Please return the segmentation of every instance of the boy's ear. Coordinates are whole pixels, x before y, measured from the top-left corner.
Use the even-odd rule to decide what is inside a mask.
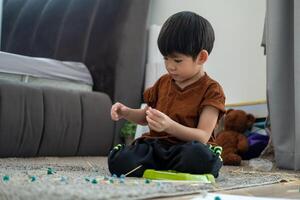
[[[201,50],[198,55],[197,58],[197,64],[202,65],[207,61],[208,57],[208,52],[205,50]]]

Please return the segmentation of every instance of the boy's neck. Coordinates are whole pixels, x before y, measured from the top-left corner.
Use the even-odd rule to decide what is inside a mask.
[[[205,75],[205,71],[201,70],[199,72],[190,78],[185,80],[182,82],[176,82],[175,80],[176,85],[177,85],[182,89],[183,89],[188,86],[194,83],[200,79]]]

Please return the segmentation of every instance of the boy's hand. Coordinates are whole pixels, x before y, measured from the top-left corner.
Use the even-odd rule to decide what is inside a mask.
[[[128,107],[118,102],[114,104],[111,109],[111,116],[112,120],[117,121],[120,119],[124,118],[126,116],[129,109]]]
[[[146,119],[148,123],[149,128],[155,131],[160,132],[164,131],[168,132],[168,128],[169,130],[171,126],[174,121],[166,115],[158,110],[154,109],[153,110],[150,106],[146,112]]]

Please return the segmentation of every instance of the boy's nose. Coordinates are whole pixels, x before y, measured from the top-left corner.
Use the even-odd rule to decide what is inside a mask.
[[[176,69],[176,67],[174,66],[168,66],[168,70],[171,71],[175,71]]]

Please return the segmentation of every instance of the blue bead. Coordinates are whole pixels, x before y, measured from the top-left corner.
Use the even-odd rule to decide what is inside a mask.
[[[36,179],[36,177],[34,176],[30,176],[31,183],[32,181],[33,183]]]
[[[125,175],[123,174],[121,174],[120,178],[123,179],[125,178]]]
[[[120,179],[120,183],[124,183],[125,182],[124,179]]]

